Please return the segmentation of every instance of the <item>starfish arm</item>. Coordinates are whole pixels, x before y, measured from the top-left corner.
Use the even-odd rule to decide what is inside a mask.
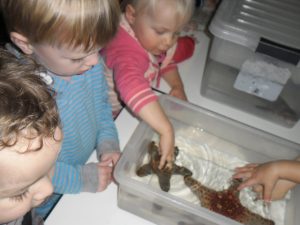
[[[179,174],[185,176],[192,176],[192,172],[188,169],[184,167],[179,166],[175,164],[174,165],[174,170],[173,174]]]
[[[142,166],[136,171],[136,172],[138,176],[142,177],[152,174],[152,169],[150,164],[146,164]]]
[[[257,214],[252,212],[241,204],[238,196],[240,192],[236,190],[237,187],[241,181],[239,180],[233,180],[231,186],[227,190],[219,191],[214,191],[214,190],[204,186],[201,183],[189,176],[185,176],[184,179],[186,185],[191,189],[194,194],[196,194],[200,201],[202,206],[225,216],[235,220],[246,225],[258,225],[256,224],[265,225],[274,225],[275,223],[271,220],[264,218]],[[232,208],[228,208],[231,204]],[[235,211],[238,210],[238,212]]]
[[[158,173],[157,175],[159,180],[159,184],[162,190],[166,192],[168,192],[170,188],[170,184],[171,174],[169,173]]]
[[[249,209],[245,208],[244,211],[245,209],[244,217],[240,219],[242,220],[239,222],[241,222],[247,225],[258,225],[256,224],[265,225],[275,225],[275,223],[271,220],[264,218],[261,216],[257,214],[250,211]]]

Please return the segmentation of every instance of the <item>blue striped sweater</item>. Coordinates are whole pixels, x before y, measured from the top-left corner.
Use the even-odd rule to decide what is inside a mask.
[[[84,74],[72,77],[70,81],[67,81],[58,76],[52,75],[54,88],[57,93],[56,97],[62,123],[64,136],[62,148],[55,166],[55,172],[52,181],[54,188],[54,192],[59,194],[68,193],[78,193],[84,191],[96,192],[98,185],[98,180],[96,164],[85,164],[95,148],[98,156],[103,153],[115,151],[120,151],[116,128],[112,116],[111,107],[108,101],[108,97],[107,93],[108,89],[101,61],[98,64]],[[41,205],[37,211],[38,214],[46,214],[52,207],[58,199],[58,195],[54,195],[45,203]],[[89,173],[89,179],[84,178],[87,170],[93,173],[95,180]]]

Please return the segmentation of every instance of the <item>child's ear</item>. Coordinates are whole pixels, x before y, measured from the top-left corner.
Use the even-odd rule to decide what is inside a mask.
[[[130,4],[128,4],[125,9],[125,17],[127,20],[129,24],[133,24],[135,20],[136,16],[136,12],[134,7]]]
[[[32,45],[31,45],[26,37],[19,33],[15,32],[11,32],[10,34],[10,38],[13,43],[23,51],[23,53],[27,54],[29,55],[33,53],[32,49]]]

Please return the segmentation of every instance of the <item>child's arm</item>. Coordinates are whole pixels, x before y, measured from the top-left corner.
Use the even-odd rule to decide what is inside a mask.
[[[272,199],[276,199],[281,196],[283,197],[289,189],[293,188],[296,183],[300,183],[300,162],[296,160],[282,160],[265,163],[260,165],[256,164],[249,164],[243,167],[237,168],[233,178],[243,178],[247,179],[240,185],[239,189],[252,186],[262,185],[263,189],[263,200],[269,201]]]
[[[165,161],[171,162],[173,157],[174,145],[174,135],[172,126],[162,109],[157,100],[157,96],[152,92],[149,77],[144,77],[147,71],[151,62],[147,53],[136,40],[131,37],[124,29],[120,28],[116,38],[106,47],[105,51],[102,52],[105,57],[107,66],[113,70],[116,87],[121,98],[126,105],[134,114],[138,116],[152,127],[160,136],[160,147],[162,152],[162,156],[160,166],[161,168],[163,166]]]
[[[112,179],[112,173],[115,166],[120,157],[120,152],[118,136],[114,121],[113,121],[111,105],[109,104],[108,95],[107,96],[108,90],[108,86],[104,77],[104,73],[102,73],[101,80],[102,86],[102,90],[97,90],[101,92],[100,99],[95,99],[101,102],[100,106],[97,110],[101,116],[98,119],[98,126],[97,147],[96,149],[99,162],[97,165],[97,175],[98,179],[97,186],[97,192],[105,190],[107,186],[111,183]]]
[[[97,130],[98,128],[97,139],[97,146],[96,148],[99,161],[111,160],[112,166],[115,166],[120,156],[120,150],[117,130],[112,116],[112,109],[108,99],[108,86],[102,69],[102,76],[99,77],[101,85],[101,89],[99,88],[95,91],[99,91],[101,94],[97,95],[97,98],[95,98],[95,102],[99,102],[102,104],[97,104],[96,109],[100,116],[97,119],[98,125]]]
[[[182,81],[177,67],[175,67],[175,68],[164,73],[163,78],[169,85],[171,89],[169,93],[172,96],[179,98],[179,99],[187,101],[187,98],[184,90],[184,86]]]
[[[88,192],[96,192],[98,185],[98,178],[97,163],[91,163],[84,165],[72,165],[61,161],[57,161],[55,165],[55,170],[54,175],[52,179],[52,183],[54,187],[54,192],[62,194],[72,194],[79,193],[83,191]]]
[[[82,192],[89,192],[93,193],[98,192],[105,190],[107,186],[111,183],[112,179],[113,164],[111,160],[107,160],[97,163],[90,163],[83,165],[72,165],[61,162],[57,162],[55,168],[59,172],[53,177],[52,182],[55,188],[55,193],[68,194],[74,194]]]
[[[184,86],[179,73],[177,66],[177,64],[186,60],[192,56],[194,52],[195,46],[195,42],[193,38],[186,36],[182,37],[179,37],[176,44],[170,49],[167,52],[167,54],[165,60],[163,61],[161,71],[163,79],[168,83],[171,89],[170,93],[169,94],[173,96],[183,100],[187,100],[187,98],[184,90]]]
[[[167,162],[167,166],[172,166],[174,147],[174,133],[172,125],[165,114],[158,101],[152,101],[144,106],[138,113],[139,117],[152,127],[159,135],[160,137],[159,148],[160,146],[162,156],[160,162],[159,168],[164,168],[162,167],[166,164],[164,163]]]

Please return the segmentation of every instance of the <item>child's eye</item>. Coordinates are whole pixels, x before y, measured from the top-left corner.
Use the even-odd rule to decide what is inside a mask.
[[[162,35],[166,32],[165,31],[159,30],[155,30],[155,31],[158,35]]]
[[[72,59],[71,58],[72,62],[76,62],[76,63],[84,61],[83,60],[83,58],[78,58],[80,59]]]
[[[18,195],[10,197],[10,199],[15,201],[19,202],[23,201],[26,197],[28,193],[28,191],[26,191]]]

